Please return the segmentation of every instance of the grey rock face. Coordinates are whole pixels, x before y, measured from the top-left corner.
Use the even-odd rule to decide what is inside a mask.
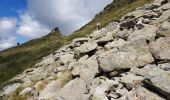
[[[73,65],[72,68],[73,66],[72,74],[75,75],[79,75],[80,77],[81,78],[85,80],[93,79],[95,76],[96,75],[99,73],[98,68],[98,64],[96,58],[97,57],[92,57],[82,62],[78,62]]]
[[[83,43],[80,47],[76,47],[75,50],[76,55],[78,53],[86,53],[93,50],[97,48],[97,46],[98,46],[96,42],[88,42],[84,44]]]
[[[78,79],[75,79],[71,81],[62,88],[58,96],[59,97],[64,99],[65,100],[88,100],[88,95],[85,93],[87,93],[86,84],[84,81],[85,80],[80,79],[76,78]]]
[[[155,58],[165,60],[165,59],[170,60],[170,37],[166,37],[168,38],[160,38],[155,41],[156,42],[151,42],[149,45],[153,54],[155,57]]]
[[[170,78],[169,73],[166,72],[159,68],[152,68],[154,69],[150,70],[149,74],[145,80],[142,82],[147,86],[148,86],[160,92],[160,94],[164,95],[167,99],[170,99]]]
[[[150,52],[149,53],[149,48],[145,41],[143,40],[139,40],[137,41],[131,41],[126,43],[125,45],[118,47],[119,49],[119,51],[115,51],[117,52],[111,50],[103,53],[98,57],[99,65],[102,69],[104,71],[110,71],[124,69],[143,66],[146,64],[153,62],[154,60]]]

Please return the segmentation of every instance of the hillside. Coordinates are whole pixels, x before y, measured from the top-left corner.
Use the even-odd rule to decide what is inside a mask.
[[[140,7],[139,7],[133,11],[127,13],[118,20],[110,22],[109,24],[98,30],[95,30],[87,35],[89,36],[76,38],[71,41],[66,40],[70,38],[62,36],[57,28],[47,36],[54,36],[53,32],[57,32],[57,37],[63,39],[67,44],[51,53],[40,61],[32,68],[25,69],[25,71],[9,80],[7,84],[0,90],[0,99],[5,100],[170,100],[170,0],[155,0],[155,1]],[[107,6],[105,10],[110,8],[112,6]],[[42,42],[39,40],[35,40],[39,43]],[[46,36],[40,39],[48,37]],[[69,36],[75,35],[73,34]]]
[[[113,3],[112,3],[105,8],[104,11],[96,15],[94,19],[86,25],[80,29],[68,36],[58,36],[52,35],[50,34],[41,38],[30,41],[18,47],[14,47],[1,52],[0,53],[0,83],[1,87],[12,82],[8,82],[8,80],[17,75],[21,73],[26,69],[32,67],[44,57],[51,53],[52,53],[64,45],[68,44],[69,43],[74,39],[76,38],[85,36],[89,34],[95,30],[96,28],[96,23],[99,22],[103,25],[101,26],[104,27],[109,23],[113,21],[115,21],[119,19],[124,15],[134,10],[138,7],[150,2],[154,0],[134,0],[133,2],[129,3],[128,4],[127,0],[114,0]],[[59,34],[59,31],[56,31],[56,34]]]

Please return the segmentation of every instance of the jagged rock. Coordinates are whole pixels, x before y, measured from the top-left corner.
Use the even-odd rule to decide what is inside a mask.
[[[150,70],[153,68],[158,67],[155,65],[148,65],[144,66],[144,67],[139,69],[139,68],[132,69],[131,72],[132,72],[137,75],[142,76],[144,77],[148,75]]]
[[[100,44],[101,43],[103,43],[113,40],[112,33],[113,32],[109,32],[104,36],[102,37],[95,41]]]
[[[106,49],[110,49],[122,46],[122,45],[127,44],[125,43],[127,42],[122,39],[117,39],[119,40],[114,40],[114,41],[107,44],[105,46]]]
[[[167,10],[162,13],[162,14],[154,23],[158,24],[163,22],[169,19],[170,15],[170,10]]]
[[[84,44],[83,43],[80,47],[76,47],[75,50],[75,54],[77,54],[86,53],[91,51],[97,48],[97,46],[98,46],[96,42],[88,42]]]
[[[152,92],[148,90],[143,87],[139,86],[141,87],[139,87],[136,89],[131,91],[122,97],[118,99],[120,100],[166,100],[162,97],[161,97],[155,93]]]
[[[167,99],[170,99],[170,74],[163,70],[157,67],[152,68],[149,72],[149,73],[146,77],[146,78],[143,82],[146,86],[150,87],[160,92],[160,94],[164,95]]]
[[[60,57],[60,59],[61,63],[65,65],[70,63],[73,62],[74,58],[74,54],[66,54]]]
[[[155,41],[156,42],[151,42],[149,45],[153,54],[156,59],[166,60],[170,60],[170,37],[166,37],[168,38],[160,38]]]
[[[95,100],[109,100],[106,96],[105,91],[102,90],[101,87],[96,87],[95,91],[94,92],[93,97],[90,99]]]
[[[169,10],[170,8],[170,3],[168,3],[164,5],[160,8],[164,11],[167,10]]]
[[[130,90],[135,87],[137,86],[135,85],[139,85],[137,84],[142,83],[140,82],[144,80],[144,77],[135,75],[135,74],[130,73],[122,77],[121,78],[120,82],[124,84],[127,89]]]
[[[156,0],[152,3],[155,5],[160,6],[163,4],[168,3],[168,0]]]
[[[77,47],[84,43],[85,42],[86,42],[90,39],[88,38],[78,38],[74,39],[70,45],[72,47]]]
[[[115,38],[120,38],[126,40],[127,40],[127,36],[128,37],[130,33],[127,29],[123,29],[122,31],[117,32]]]
[[[118,95],[122,96],[128,93],[129,91],[125,88],[120,88],[122,89],[117,89],[116,92]]]
[[[157,66],[164,70],[166,71],[170,71],[170,63],[166,63],[162,64],[160,64]]]
[[[117,99],[119,98],[119,95],[116,93],[112,91],[107,95],[112,98]]]
[[[170,36],[170,22],[166,21],[164,22],[160,25],[158,32],[157,30],[157,36],[159,37]]]
[[[154,61],[154,60],[150,52],[149,53],[149,48],[146,42],[147,41],[141,40],[137,40],[139,41],[132,41],[128,42],[124,45],[120,47],[118,47],[119,49],[119,51],[114,51],[110,50],[99,55],[98,59],[99,65],[102,69],[102,70],[108,72],[106,71],[110,71],[124,69],[130,68],[143,66]]]
[[[150,42],[154,41],[156,36],[156,32],[158,28],[155,26],[151,25],[147,25],[147,26],[140,30],[137,30],[130,34],[130,37],[129,35],[128,40],[134,40],[145,39],[150,41]]]
[[[78,78],[76,79],[75,79],[71,81],[63,87],[59,93],[58,92],[58,97],[63,98],[65,100],[88,100],[89,95],[87,94],[85,93],[87,93],[86,84],[84,80]]]
[[[127,29],[128,29],[128,30],[132,28],[133,29],[134,29],[136,25],[136,21],[134,20],[130,20],[132,19],[128,20],[124,20],[126,21],[122,23],[120,25],[120,30]]]
[[[98,89],[103,93],[109,91],[113,91],[115,88],[119,83],[118,81],[110,80],[108,78],[104,77],[100,77],[96,78],[90,81],[90,82],[87,86],[90,91],[89,92],[90,96],[91,95],[95,94],[95,92],[99,93],[97,91]],[[106,95],[107,94],[104,94],[104,98]],[[99,97],[97,95],[96,93],[96,97]],[[100,94],[99,98],[101,96]]]
[[[98,64],[95,56],[94,56],[90,58],[86,60],[85,60],[82,62],[78,62],[74,64],[72,68],[73,68],[72,73],[74,75],[79,75],[80,77],[81,78],[85,80],[93,79],[95,76],[95,75],[99,73],[98,68]]]

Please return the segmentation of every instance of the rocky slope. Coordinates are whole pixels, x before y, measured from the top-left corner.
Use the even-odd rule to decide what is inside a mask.
[[[23,73],[12,79],[13,83],[3,88],[0,95],[4,96],[4,100],[67,100],[170,100],[170,0],[156,0],[151,4],[147,4],[124,16],[118,22],[113,22],[100,30],[95,31],[88,36],[87,37],[74,39],[71,44],[66,45],[50,55],[44,58],[40,63],[36,64],[36,68],[31,68],[24,71]]]

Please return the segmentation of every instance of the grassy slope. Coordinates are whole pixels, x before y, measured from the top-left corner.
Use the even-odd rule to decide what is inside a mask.
[[[115,21],[117,20],[124,15],[134,10],[138,7],[150,2],[154,0],[134,0],[134,2],[130,4],[127,3],[127,0],[114,0],[114,2],[106,7],[103,12],[102,12],[95,16],[95,18],[90,22],[80,29],[76,31],[72,34],[68,36],[61,37],[58,35],[50,34],[41,38],[30,41],[18,47],[14,47],[1,52],[0,53],[0,87],[2,87],[2,85],[6,84],[7,81],[18,74],[19,74],[25,70],[26,69],[32,67],[38,62],[40,61],[42,57],[46,56],[51,53],[53,52],[65,44],[66,44],[73,40],[74,38],[81,37],[85,36],[89,34],[93,31],[95,30],[96,26],[95,26],[97,22],[100,22],[102,25],[102,27],[106,26],[109,22]],[[56,32],[56,34],[58,33],[60,32]]]

